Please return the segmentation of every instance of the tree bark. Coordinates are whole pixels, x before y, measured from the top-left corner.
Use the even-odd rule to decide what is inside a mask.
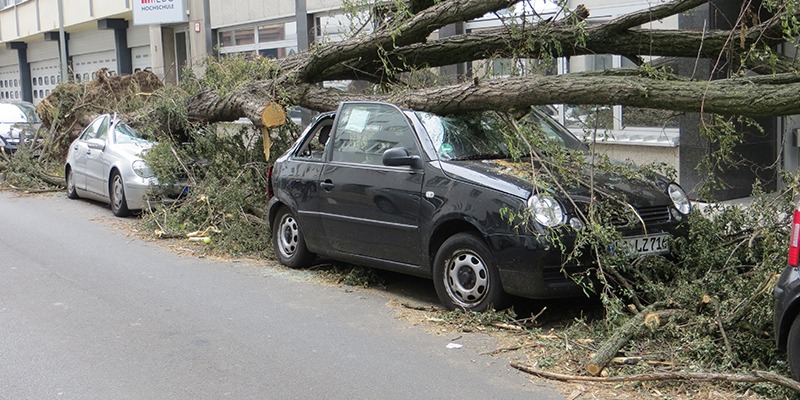
[[[391,82],[395,73],[425,66],[437,66],[496,57],[554,57],[587,54],[653,55],[668,57],[700,57],[730,59],[754,47],[771,45],[781,38],[779,18],[727,31],[665,31],[633,29],[650,21],[690,10],[702,4],[704,0],[678,0],[624,16],[607,23],[585,28],[577,22],[586,17],[586,9],[579,9],[564,19],[471,33],[437,40],[425,40],[432,31],[450,23],[469,20],[517,2],[508,0],[452,0],[439,2],[419,1],[415,7],[418,12],[392,26],[380,28],[368,36],[325,45],[280,61],[274,79],[252,83],[231,94],[220,96],[210,89],[199,93],[188,103],[190,119],[212,122],[234,120],[244,115],[260,125],[260,113],[266,103],[276,101],[323,111],[335,109],[343,100],[389,101],[410,108],[441,113],[452,113],[492,109],[502,110],[548,104],[600,105],[618,105],[688,112],[705,112],[756,117],[800,114],[800,83],[794,73],[764,77],[740,77],[710,81],[695,81],[652,70],[537,76],[531,75],[404,91],[397,94],[352,94],[321,88],[315,85],[323,80],[365,78],[378,83]],[[773,68],[790,69],[797,65],[791,60],[775,57],[768,63],[743,57],[749,68],[767,71]],[[394,73],[386,73],[386,63],[393,65]]]
[[[632,337],[645,328],[647,324],[645,322],[649,315],[655,315],[659,318],[674,312],[677,310],[663,310],[659,312],[653,312],[657,305],[651,305],[638,313],[627,321],[624,325],[615,330],[611,337],[608,338],[596,352],[594,356],[586,363],[585,368],[590,375],[598,376],[609,362],[616,356],[620,349],[626,345]]]

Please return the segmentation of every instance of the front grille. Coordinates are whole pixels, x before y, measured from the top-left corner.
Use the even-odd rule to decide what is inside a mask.
[[[653,224],[668,222],[670,221],[670,214],[668,206],[655,206],[653,207],[648,207],[638,208],[637,211],[640,217],[646,225]]]
[[[610,220],[611,224],[617,227],[626,227],[640,225],[643,221],[645,225],[650,225],[668,222],[670,221],[670,214],[668,206],[653,206],[651,207],[644,207],[636,209],[638,216],[629,209],[624,209],[625,214],[622,215],[615,213],[610,216]]]

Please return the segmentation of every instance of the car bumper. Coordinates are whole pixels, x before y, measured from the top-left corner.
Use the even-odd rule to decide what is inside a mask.
[[[182,183],[178,183],[173,185],[160,185],[156,179],[153,178],[149,179],[142,179],[126,183],[126,201],[129,210],[141,210],[154,203],[161,204],[169,204],[184,196],[188,193],[188,186]]]
[[[774,306],[773,313],[775,337],[778,349],[781,351],[785,351],[787,336],[792,323],[800,308],[800,269],[791,266],[787,266],[782,273],[773,291]]]
[[[578,273],[581,269],[579,265],[563,267],[562,252],[547,243],[545,239],[534,236],[516,235],[493,235],[488,238],[491,246],[495,249],[494,253],[503,288],[506,293],[527,298],[538,299],[573,297],[583,293],[583,289],[569,276],[573,273]]]
[[[590,283],[591,276],[586,272],[595,265],[590,254],[585,254],[578,259],[566,263],[568,254],[574,245],[574,236],[566,235],[561,237],[564,250],[550,243],[546,235],[489,235],[488,240],[493,249],[504,290],[510,294],[526,298],[539,299],[575,297],[586,294],[586,287],[577,282]],[[685,229],[676,226],[653,228],[650,234],[668,234],[673,238],[687,235]],[[643,234],[643,232],[624,232],[622,237],[630,237]]]

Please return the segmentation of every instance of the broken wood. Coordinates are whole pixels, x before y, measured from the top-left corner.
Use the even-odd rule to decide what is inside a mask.
[[[593,376],[598,376],[608,363],[616,356],[620,349],[626,345],[632,337],[648,326],[651,328],[660,325],[662,318],[682,311],[678,310],[668,310],[654,311],[660,304],[654,304],[647,307],[632,317],[624,324],[615,330],[613,334],[604,342],[585,366],[586,371]]]

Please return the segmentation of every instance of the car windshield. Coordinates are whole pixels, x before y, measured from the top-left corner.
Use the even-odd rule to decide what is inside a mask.
[[[28,123],[28,117],[23,109],[14,104],[0,104],[0,123]]]
[[[14,105],[19,108],[25,115],[27,119],[27,122],[32,123],[40,123],[42,122],[40,118],[36,112],[35,106],[29,103],[19,103]]]
[[[116,123],[115,132],[115,143],[142,143],[149,142],[140,133],[129,126],[122,122]]]
[[[510,130],[509,126],[497,113],[491,112],[476,113],[443,117],[435,114],[424,112],[415,112],[427,131],[437,150],[439,157],[444,160],[464,160],[510,158],[510,151],[506,135]],[[533,111],[527,115],[520,122],[544,134],[547,139],[554,142],[558,145],[575,150],[584,150],[586,146],[564,128],[548,117],[537,111]]]

